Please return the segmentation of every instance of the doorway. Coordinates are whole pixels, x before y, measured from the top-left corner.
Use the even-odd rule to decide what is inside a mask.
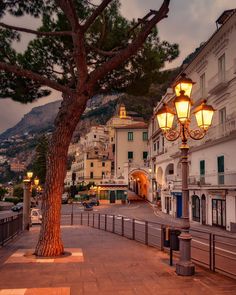
[[[115,203],[116,199],[115,191],[110,191],[110,203]]]
[[[203,193],[201,200],[201,204],[202,218],[202,224],[205,225],[206,225],[206,198],[204,194]]]
[[[200,222],[200,199],[197,195],[193,195],[192,198],[192,219],[195,221]]]
[[[179,195],[176,196],[177,200],[177,217],[180,218],[182,217],[182,195],[183,194]]]
[[[213,199],[212,202],[212,223],[213,225],[225,228],[226,226],[226,202],[225,200],[217,199]]]

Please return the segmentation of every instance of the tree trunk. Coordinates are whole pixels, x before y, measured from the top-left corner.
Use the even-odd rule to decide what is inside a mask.
[[[60,229],[61,213],[61,202],[64,185],[64,181],[66,173],[66,168],[68,148],[74,131],[85,108],[88,97],[82,96],[80,97],[67,98],[63,100],[60,110],[55,121],[55,130],[52,135],[47,158],[47,168],[45,190],[42,201],[42,223],[38,242],[35,251],[36,255],[45,257],[58,256],[64,253],[64,249],[61,237]]]

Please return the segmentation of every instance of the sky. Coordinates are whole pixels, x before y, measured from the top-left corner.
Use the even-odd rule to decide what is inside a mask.
[[[159,33],[161,40],[166,40],[172,43],[179,43],[180,55],[176,60],[165,66],[168,68],[179,66],[187,55],[191,53],[198,46],[212,35],[216,29],[215,21],[224,10],[236,8],[235,0],[171,0],[170,5],[170,10],[167,18],[161,21],[158,25]],[[56,100],[61,98],[61,94],[53,90],[53,93],[48,97],[39,99],[33,103],[24,105],[17,102],[14,102],[10,99],[0,99],[0,133],[9,128],[14,126],[22,117],[34,107]],[[129,19],[136,18],[142,18],[151,9],[157,10],[160,6],[163,0],[121,0],[121,11],[123,15]],[[39,25],[39,21],[29,17],[25,17],[16,19],[8,16],[2,20],[6,23],[35,29]],[[15,44],[17,50],[22,51],[26,48],[27,43],[33,35],[23,33],[22,36],[21,43]]]

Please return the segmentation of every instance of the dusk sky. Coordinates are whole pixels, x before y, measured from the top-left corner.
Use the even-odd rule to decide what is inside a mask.
[[[161,40],[165,40],[178,43],[180,48],[180,57],[166,67],[168,68],[175,67],[181,64],[184,58],[203,42],[207,40],[216,29],[215,21],[224,10],[236,8],[235,0],[190,0],[171,0],[169,17],[161,22],[158,26]],[[44,98],[30,104],[24,105],[10,100],[12,99],[4,99],[0,100],[0,132],[15,125],[22,117],[26,113],[30,111],[33,107],[41,105],[54,100],[60,99],[61,95],[54,91],[50,97]],[[163,1],[159,0],[121,0],[122,6],[121,10],[123,15],[130,19],[144,16],[150,9],[158,9]],[[17,19],[17,23],[13,17],[6,17],[3,21],[9,24],[18,25],[25,27],[29,27],[36,28],[39,23],[40,22],[28,17]],[[33,36],[25,33],[20,45],[18,43],[16,48],[22,51],[30,38]]]

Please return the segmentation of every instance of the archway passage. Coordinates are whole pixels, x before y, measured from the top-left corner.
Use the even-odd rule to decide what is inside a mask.
[[[144,199],[146,199],[148,196],[148,190],[150,183],[149,181],[147,172],[143,170],[134,170],[136,171],[132,171],[129,175],[129,186],[130,190],[134,192],[135,194]]]

